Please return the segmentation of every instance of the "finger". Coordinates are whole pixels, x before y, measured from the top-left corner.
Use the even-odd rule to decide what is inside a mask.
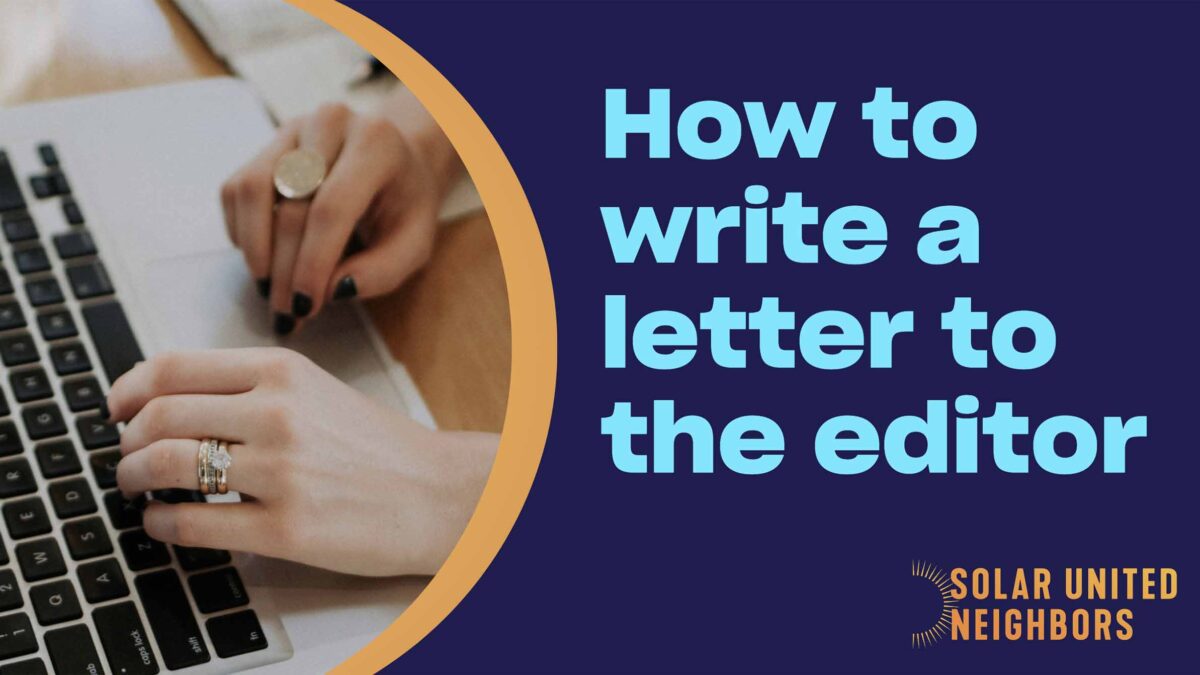
[[[370,119],[354,127],[346,144],[314,199],[309,211],[293,275],[293,313],[299,318],[319,312],[324,302],[333,272],[357,223],[367,211],[375,197],[394,173],[398,156],[395,128],[385,120]]]
[[[269,278],[271,267],[272,228],[275,202],[274,169],[281,156],[296,146],[298,135],[298,122],[284,126],[272,142],[237,175],[235,189],[236,240],[243,253],[247,265],[253,277],[260,282]]]
[[[138,364],[114,383],[107,399],[109,419],[113,421],[125,421],[136,415],[148,401],[158,396],[187,393],[196,394],[232,394],[246,392],[255,386],[264,372],[275,365],[269,350],[252,348],[175,352],[160,354]]]
[[[349,109],[342,104],[328,104],[321,107],[317,111],[301,129],[298,142],[300,147],[314,151],[325,159],[325,167],[334,167],[342,151],[351,115]],[[277,312],[289,314],[296,318],[302,318],[310,313],[313,305],[311,295],[295,295],[295,278],[300,271],[299,262],[293,259],[288,283],[283,288],[286,305],[275,306]],[[305,225],[301,230],[301,241],[305,230],[318,197],[313,197],[304,221]],[[298,258],[300,250],[300,241],[297,241],[293,256]],[[325,190],[326,186],[324,180],[316,194],[321,195]],[[328,199],[322,199],[322,210],[329,208],[323,204]]]
[[[154,442],[142,449],[122,458],[117,467],[117,484],[126,497],[154,490],[176,488],[190,490],[200,490],[198,470],[200,441],[193,439],[162,439]],[[226,448],[234,462],[226,471],[228,490],[263,497],[273,483],[269,478],[269,468],[262,460],[262,453],[256,453],[241,444],[231,444]]]
[[[290,295],[291,281],[296,256],[298,252],[309,205],[308,201],[285,200],[280,203],[276,213],[276,222],[273,234],[271,273],[270,305],[274,315],[274,331],[280,335],[287,335],[295,328],[295,320],[291,311],[292,299]]]
[[[435,212],[412,214],[404,225],[385,231],[380,239],[369,242],[365,249],[346,258],[335,269],[327,295],[332,299],[342,299],[355,296],[372,297],[388,293],[396,288],[428,261],[431,254],[436,222]]]
[[[120,448],[123,455],[134,453],[159,440],[174,438],[219,438],[226,441],[248,443],[257,435],[253,432],[263,424],[255,415],[247,394],[229,395],[204,395],[180,394],[158,397],[150,401],[126,426],[121,435]]]
[[[264,506],[258,503],[235,502],[231,503],[193,503],[169,504],[151,500],[143,513],[143,527],[152,538],[165,543],[193,547],[226,549],[266,554],[274,553],[273,542],[277,540],[272,533]]]

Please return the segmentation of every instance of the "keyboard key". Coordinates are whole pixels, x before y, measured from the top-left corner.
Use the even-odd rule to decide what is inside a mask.
[[[100,518],[96,517],[70,522],[63,525],[63,533],[69,553],[74,560],[82,560],[112,553],[113,549],[104,522]]]
[[[30,187],[35,196],[39,199],[44,199],[55,196],[55,189],[53,181],[51,177],[47,175],[35,175],[30,177]]]
[[[227,550],[174,546],[175,552],[182,568],[186,571],[194,571],[231,563],[231,556]]]
[[[51,267],[49,259],[44,248],[40,245],[34,245],[20,250],[14,251],[13,255],[16,267],[21,274],[28,274],[46,271]]]
[[[59,160],[57,154],[53,145],[49,143],[40,143],[37,148],[40,157],[44,165],[49,168],[55,167],[59,167]]]
[[[15,372],[10,375],[10,383],[18,402],[24,403],[51,397],[53,393],[50,383],[43,369],[39,368]]]
[[[124,675],[154,675],[159,672],[157,661],[147,643],[148,638],[135,605],[131,601],[96,609],[93,614],[95,626],[112,672]]]
[[[67,519],[96,512],[97,506],[90,487],[85,478],[75,478],[51,483],[48,490],[52,506],[59,519]]]
[[[69,580],[63,579],[30,588],[29,593],[31,602],[39,623],[43,626],[48,626],[76,619],[82,617],[82,612],[79,601],[73,586]]]
[[[0,304],[0,330],[6,330],[23,327],[27,324],[26,323],[22,310],[19,304],[15,302],[5,302]],[[7,276],[0,268],[0,275]],[[7,293],[12,293],[11,287]]]
[[[122,569],[114,557],[98,561],[79,565],[76,570],[84,597],[93,604],[127,596],[129,592]]]
[[[24,603],[14,572],[8,569],[4,569],[0,571],[0,612],[5,612],[22,607]]]
[[[104,499],[105,505],[114,529],[120,530],[135,527],[140,527],[142,523],[142,514],[146,501],[145,497],[140,495],[132,501],[125,499],[119,491],[113,491],[105,494]]]
[[[49,533],[51,529],[50,520],[40,497],[33,497],[7,503],[3,506],[3,516],[11,537],[16,540]]]
[[[177,573],[173,570],[168,569],[138,576],[135,580],[137,590],[166,667],[172,670],[207,662],[210,656]]]
[[[90,233],[85,230],[76,230],[66,233],[55,235],[52,240],[60,258],[64,260],[96,254],[96,248]]]
[[[48,341],[76,336],[78,332],[69,310],[64,309],[45,313],[38,316],[38,322],[43,338]],[[22,316],[22,325],[24,325],[24,320]]]
[[[110,384],[144,358],[130,327],[127,319],[119,303],[115,302],[108,302],[83,308],[83,316],[93,340],[101,362]]]
[[[237,571],[232,566],[221,569],[194,575],[189,578],[189,585],[198,608],[203,613],[211,613],[248,604],[249,599],[244,586]]]
[[[26,494],[36,491],[37,485],[30,466],[27,460],[22,457],[0,461],[0,498],[8,498]]]
[[[199,491],[176,488],[157,490],[150,493],[153,499],[169,504],[194,503],[205,501],[204,496]]]
[[[82,469],[77,453],[71,441],[66,439],[39,444],[35,449],[35,455],[44,478],[49,479],[81,473]]]
[[[216,652],[223,659],[267,648],[268,644],[265,635],[254,611],[247,610],[217,617],[207,620],[206,626]]]
[[[65,219],[72,225],[81,225],[85,222],[80,208],[73,198],[63,198],[62,207]]]
[[[0,295],[8,295],[14,293],[14,288],[6,269],[0,266]],[[24,325],[24,321],[22,317],[21,321],[21,325]]]
[[[4,220],[2,225],[6,240],[11,243],[17,243],[23,241],[38,239],[39,233],[31,217],[27,216],[10,218]]]
[[[15,548],[16,558],[25,580],[31,582],[62,575],[66,573],[66,568],[59,546],[53,538],[46,538],[18,544]]]
[[[37,440],[65,434],[67,430],[61,413],[57,405],[52,402],[27,407],[22,410],[22,417],[25,423],[26,431],[30,438]]]
[[[30,187],[34,194],[39,199],[44,199],[55,196],[55,190],[54,183],[51,177],[47,175],[35,175],[30,177]]]
[[[65,174],[62,171],[54,170],[47,173],[47,176],[50,180],[56,195],[66,195],[71,193],[70,185]]]
[[[89,450],[116,445],[120,442],[120,436],[115,424],[103,421],[98,415],[76,418],[76,426],[80,434],[84,447]]]
[[[129,569],[133,571],[137,571],[169,564],[171,559],[167,547],[162,543],[149,537],[144,531],[140,529],[122,533],[119,537],[119,542]]]
[[[56,278],[50,277],[26,282],[25,287],[30,304],[36,307],[53,304],[60,304],[65,299]]]
[[[27,615],[23,613],[15,613],[0,617],[0,659],[7,659],[36,652],[38,648],[37,638],[33,631],[33,627]]]
[[[73,342],[52,347],[50,351],[50,357],[57,375],[63,376],[90,371],[92,367],[90,360],[84,347],[79,342]]]
[[[0,456],[8,456],[20,453],[23,449],[23,445],[18,431],[14,422],[10,420],[4,420],[0,422]],[[7,409],[7,404],[5,401],[0,407]],[[3,393],[0,391],[0,400],[3,400]]]
[[[83,623],[45,632],[43,638],[53,667],[56,673],[72,673],[87,674],[104,672],[89,631]]]
[[[25,202],[17,179],[5,152],[0,152],[0,212],[25,208]]]
[[[47,675],[48,672],[42,660],[38,658],[8,664],[0,665],[0,675]]]
[[[115,488],[117,484],[116,475],[116,467],[121,458],[119,450],[113,450],[90,455],[90,462],[95,479],[101,489]]]
[[[114,290],[103,263],[98,261],[70,267],[66,270],[70,285],[76,298],[81,300],[106,295],[112,294]]]
[[[105,399],[99,384],[93,376],[64,382],[62,386],[64,396],[71,411],[76,412],[98,408]]]
[[[0,675],[47,675],[48,672],[44,663],[39,657],[12,663],[0,664]]]
[[[0,358],[7,367],[17,366],[37,361],[40,357],[37,348],[30,335],[24,332],[0,338]]]

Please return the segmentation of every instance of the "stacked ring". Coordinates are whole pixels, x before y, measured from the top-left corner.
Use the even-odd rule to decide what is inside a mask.
[[[212,480],[215,486],[217,494],[226,494],[228,490],[227,481],[227,470],[232,463],[232,459],[228,452],[228,445],[226,441],[221,441],[215,453],[210,453],[210,464],[214,470]]]
[[[206,495],[210,493],[210,480],[211,468],[209,459],[210,455],[210,449],[214,441],[211,439],[202,439],[199,445],[198,458],[198,483],[201,493]]]
[[[228,450],[228,442],[215,439],[204,439],[200,441],[197,459],[197,475],[200,492],[205,495],[212,494],[226,494],[228,490],[227,471],[233,462]]]

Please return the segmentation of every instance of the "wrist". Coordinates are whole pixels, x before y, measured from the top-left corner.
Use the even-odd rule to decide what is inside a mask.
[[[432,460],[437,477],[425,495],[431,500],[426,504],[428,528],[419,557],[422,573],[434,574],[446,560],[462,536],[476,508],[490,474],[498,444],[498,434],[455,431],[430,431],[426,439],[427,456]]]

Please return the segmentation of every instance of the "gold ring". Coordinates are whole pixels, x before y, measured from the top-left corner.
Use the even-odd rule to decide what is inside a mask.
[[[226,494],[228,491],[227,478],[227,469],[232,465],[232,459],[228,452],[228,445],[226,441],[221,441],[215,454],[210,455],[210,462],[215,470],[215,476],[216,490],[217,494]]]
[[[210,446],[213,441],[210,439],[204,439],[200,441],[197,460],[198,483],[200,492],[206,495],[210,493],[209,488],[209,450]]]

